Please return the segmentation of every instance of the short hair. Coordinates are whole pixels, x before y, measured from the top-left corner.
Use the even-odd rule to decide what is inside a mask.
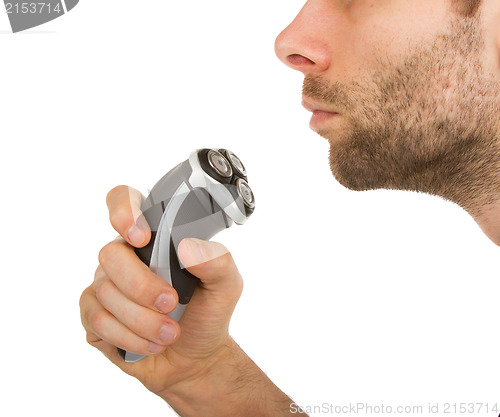
[[[482,0],[452,0],[453,6],[458,13],[463,16],[467,17],[471,17],[476,15]]]

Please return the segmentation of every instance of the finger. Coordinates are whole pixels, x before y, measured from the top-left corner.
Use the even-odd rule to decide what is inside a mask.
[[[144,198],[140,192],[128,186],[121,185],[114,188],[107,194],[106,201],[108,208],[111,223],[113,227],[127,242],[136,247],[143,247],[148,243],[151,237],[151,233],[150,228],[140,209],[142,203]]]
[[[166,347],[150,341],[137,335],[120,322],[99,303],[93,290],[92,287],[88,287],[83,293],[80,300],[81,316],[82,323],[87,333],[87,339],[90,344],[101,350],[101,347],[105,347],[101,340],[111,345],[136,354],[145,355],[157,354],[163,351]],[[110,354],[109,349],[106,353],[107,357]]]
[[[242,285],[242,278],[228,249],[220,243],[191,238],[186,238],[181,241],[178,247],[178,255],[182,264],[187,268],[189,272],[196,276],[201,280],[204,289],[226,293],[231,293],[238,297],[241,293]]]
[[[155,310],[161,313],[170,313],[177,305],[178,299],[177,292],[164,280],[150,270],[136,255],[131,247],[126,244],[123,240],[115,240],[102,248],[99,254],[99,262],[105,274],[127,298],[135,303],[147,308]]]
[[[94,286],[96,297],[100,304],[120,322],[137,335],[160,345],[169,345],[175,341],[180,332],[179,325],[170,317],[139,305],[128,299],[114,284],[110,279],[105,278],[97,280]]]

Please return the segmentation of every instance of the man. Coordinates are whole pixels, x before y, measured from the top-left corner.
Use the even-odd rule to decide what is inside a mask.
[[[329,141],[331,170],[340,183],[353,190],[384,188],[412,190],[434,194],[456,202],[469,212],[493,242],[500,246],[500,90],[498,78],[500,71],[500,0],[378,0],[309,0],[294,21],[276,39],[276,54],[286,64],[304,74],[303,105],[312,112],[311,128]],[[228,335],[229,320],[242,290],[242,280],[229,252],[219,243],[185,239],[179,246],[179,256],[183,264],[202,281],[182,319],[182,327],[165,314],[175,309],[177,293],[137,258],[131,246],[143,247],[151,236],[146,224],[134,224],[139,215],[141,196],[137,191],[121,186],[110,191],[107,198],[112,226],[123,236],[102,248],[94,281],[83,293],[81,299],[82,322],[87,332],[87,340],[124,371],[136,377],[150,390],[166,400],[182,416],[278,416],[292,413],[289,397],[279,390]],[[124,363],[115,347],[151,356],[139,363]]]

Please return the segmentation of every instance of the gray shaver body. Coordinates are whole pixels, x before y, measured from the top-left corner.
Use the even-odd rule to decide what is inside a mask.
[[[246,171],[242,163],[232,152],[222,149],[201,149],[192,153],[189,158],[169,171],[153,188],[141,207],[142,212],[151,229],[151,240],[145,247],[134,249],[138,256],[154,272],[170,284],[178,292],[179,302],[175,310],[169,314],[176,322],[180,319],[200,280],[186,270],[177,257],[177,248],[182,239],[188,237],[209,240],[220,231],[230,227],[234,223],[243,224],[253,212],[255,204],[253,194],[247,182]],[[146,356],[118,349],[121,356],[127,362],[137,362]]]

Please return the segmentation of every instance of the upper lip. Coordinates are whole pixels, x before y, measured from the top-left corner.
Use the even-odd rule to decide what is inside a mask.
[[[331,113],[337,114],[338,113],[326,107],[327,106],[323,106],[306,97],[302,97],[302,106],[309,111],[313,112],[318,111],[326,112]]]

